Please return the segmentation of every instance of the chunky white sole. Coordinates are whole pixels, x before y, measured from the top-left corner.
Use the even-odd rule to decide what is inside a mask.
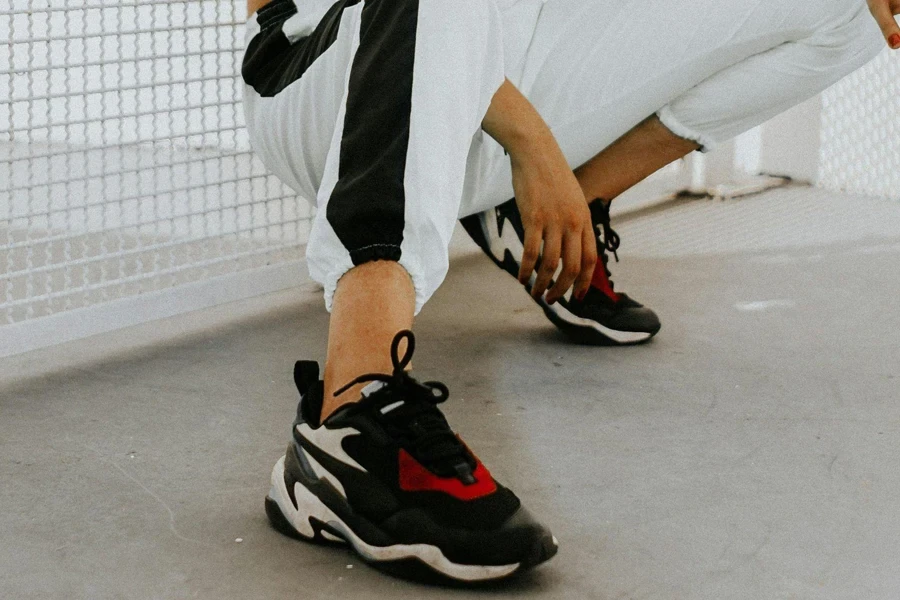
[[[284,477],[284,456],[275,465],[272,472],[269,498],[276,503],[283,516],[298,535],[309,541],[316,540],[316,531],[312,519],[324,524],[339,534],[341,539],[324,530],[320,532],[325,539],[333,541],[344,541],[350,544],[357,553],[366,560],[374,563],[399,561],[406,559],[417,559],[435,571],[447,577],[464,582],[481,582],[509,577],[519,569],[520,563],[496,566],[462,565],[448,560],[438,547],[426,544],[399,544],[383,547],[370,545],[361,539],[330,509],[317,497],[299,482],[295,483],[294,494],[299,507],[295,508],[286,488]]]
[[[593,320],[579,317],[570,312],[558,302],[552,305],[548,305],[542,299],[540,302],[544,308],[553,312],[560,319],[572,325],[580,327],[590,328],[596,331],[618,343],[627,344],[632,344],[642,342],[650,339],[654,334],[646,332],[634,332],[622,331],[608,328]]]

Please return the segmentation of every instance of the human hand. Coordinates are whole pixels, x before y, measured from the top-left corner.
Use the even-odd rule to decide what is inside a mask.
[[[524,152],[510,153],[514,193],[525,231],[524,250],[519,275],[520,282],[526,285],[531,281],[532,273],[538,267],[531,291],[533,297],[540,298],[547,289],[562,260],[562,272],[548,293],[545,299],[550,305],[561,299],[573,284],[575,297],[581,297],[587,292],[597,260],[596,237],[586,200],[579,184],[548,128],[545,133],[534,137],[529,147]]]
[[[513,188],[525,231],[524,250],[519,276],[522,285],[532,284],[531,293],[537,299],[545,293],[562,260],[563,267],[560,276],[547,294],[546,301],[551,304],[557,301],[574,285],[574,295],[580,298],[587,292],[597,260],[596,237],[586,200],[579,184],[551,131],[537,111],[512,83],[506,80],[495,93],[481,127],[503,146],[510,158]],[[538,270],[532,283],[532,274],[537,266]]]
[[[894,15],[900,14],[900,0],[867,0],[868,6],[870,11],[877,21],[890,48],[895,49],[900,49],[900,27],[895,20]]]

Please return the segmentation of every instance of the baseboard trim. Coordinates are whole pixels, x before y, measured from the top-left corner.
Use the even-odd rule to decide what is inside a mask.
[[[301,286],[309,281],[305,261],[293,261],[262,268],[236,273],[125,298],[7,325],[0,327],[0,358],[5,358],[167,318]]]

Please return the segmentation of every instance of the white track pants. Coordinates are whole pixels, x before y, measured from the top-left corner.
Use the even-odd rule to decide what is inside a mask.
[[[439,286],[448,270],[447,245],[457,218],[489,208],[512,197],[509,163],[501,147],[478,128],[492,96],[507,75],[531,101],[552,128],[572,168],[583,163],[654,112],[671,131],[709,148],[757,125],[813,95],[870,60],[884,44],[863,0],[504,0],[274,0],[248,22],[248,49],[244,60],[245,112],[253,146],[267,167],[317,207],[307,252],[311,277],[323,284],[328,308],[338,279],[355,264],[377,259],[398,260],[410,274],[416,288],[417,312]]]

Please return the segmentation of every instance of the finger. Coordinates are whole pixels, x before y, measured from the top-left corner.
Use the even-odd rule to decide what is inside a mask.
[[[518,276],[519,281],[524,285],[528,284],[540,254],[541,244],[542,239],[540,229],[533,227],[526,228],[525,235],[523,255]]]
[[[592,227],[586,227],[582,233],[581,270],[575,283],[573,292],[576,298],[582,299],[589,289],[598,258],[597,253],[597,241]]]
[[[544,231],[543,250],[537,274],[537,278],[531,293],[534,298],[539,298],[543,295],[551,281],[557,269],[559,263],[561,248],[561,233],[559,229],[553,228]]]
[[[876,0],[868,2],[872,13],[879,25],[886,41],[892,49],[896,49],[900,48],[900,29],[894,17],[890,3],[886,0]]]
[[[562,252],[563,268],[558,278],[546,296],[548,304],[553,304],[565,295],[570,288],[581,271],[582,237],[581,231],[567,231],[562,241]]]

